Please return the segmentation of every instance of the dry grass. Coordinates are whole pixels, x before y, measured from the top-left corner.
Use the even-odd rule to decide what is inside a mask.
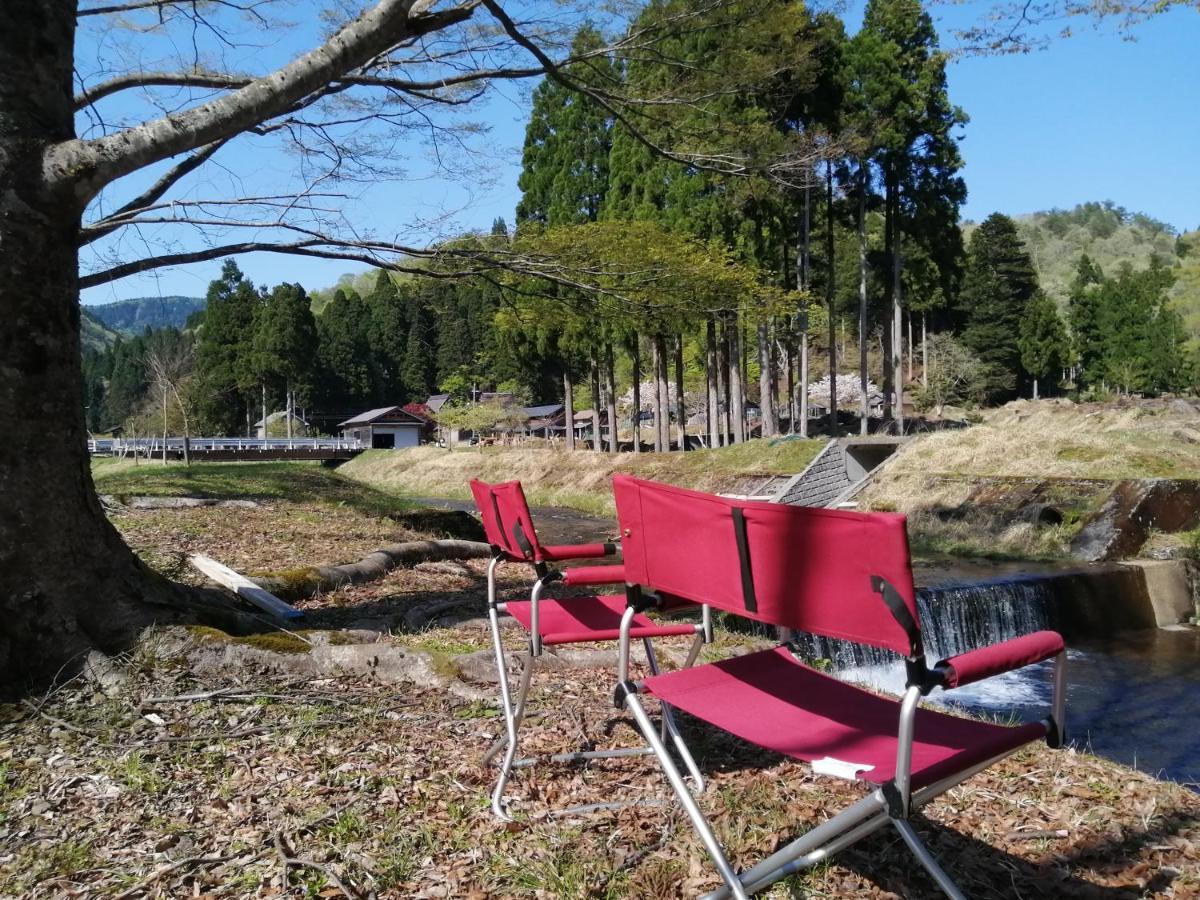
[[[609,483],[614,472],[624,472],[706,491],[730,490],[746,478],[796,474],[804,468],[824,444],[820,441],[780,440],[757,440],[718,450],[663,454],[646,453],[613,455],[543,448],[529,449],[503,447],[450,451],[427,447],[398,451],[367,452],[341,468],[340,473],[370,486],[414,498],[427,497],[470,499],[468,483],[471,478],[498,481],[519,479],[534,505],[568,506],[599,514],[613,514]]]
[[[265,669],[199,670],[173,645],[149,639],[125,662],[126,684],[106,693],[80,680],[30,706],[0,707],[0,897],[339,897],[338,881],[353,895],[386,898],[677,898],[715,888],[718,879],[685,819],[670,801],[557,820],[538,815],[543,808],[615,800],[671,800],[652,761],[641,757],[582,766],[542,765],[518,772],[511,790],[520,814],[516,825],[499,828],[486,809],[492,775],[477,760],[500,727],[494,702],[460,699],[430,687],[352,677],[297,680]],[[969,897],[1192,897],[1200,894],[1200,798],[1187,790],[1084,754],[1035,746],[932,804],[918,827]],[[701,801],[739,866],[753,861],[862,794],[858,785],[813,777],[807,766],[765,753],[691,723],[687,732],[712,785]],[[536,677],[525,750],[542,754],[575,749],[585,735],[605,746],[634,744],[630,723],[612,709],[610,669],[559,668]],[[227,510],[164,510],[119,516],[118,523],[153,561],[176,553],[185,525],[204,527],[184,539],[247,568],[277,566],[282,548],[263,541],[261,528],[281,529],[304,505],[257,509],[262,521]],[[765,897],[940,897],[894,834],[883,833],[772,890]],[[470,606],[481,599],[478,562],[462,577],[399,569],[380,581],[306,603],[311,615],[340,603],[329,615],[381,614],[403,622],[406,611],[458,595]],[[336,518],[320,504],[287,540],[329,560],[353,557],[375,536],[371,519]],[[452,675],[456,657],[487,645],[477,621],[385,637],[384,641],[429,654]],[[512,569],[502,588],[518,591],[524,575]],[[206,699],[154,699],[223,691]]]
[[[1185,401],[1130,401],[1122,403],[1077,405],[1065,400],[1017,401],[989,413],[982,423],[960,431],[946,431],[921,437],[902,450],[890,467],[897,473],[949,473],[969,475],[1115,479],[1159,477],[1200,478],[1200,411]]]
[[[458,700],[429,689],[345,677],[301,684],[261,671],[195,677],[174,658],[155,657],[152,642],[130,662],[131,680],[119,696],[106,696],[79,682],[32,707],[0,709],[0,897],[341,897],[334,878],[356,897],[678,898],[713,889],[718,880],[697,838],[672,802],[651,759],[637,758],[580,766],[546,764],[518,772],[512,790],[519,821],[499,828],[486,807],[492,777],[477,761],[500,725],[493,704]],[[970,897],[1194,897],[1200,889],[1200,799],[1184,789],[1082,754],[1035,746],[930,804],[917,827]],[[688,731],[712,785],[700,801],[737,864],[749,864],[862,794],[859,785],[814,777],[807,768],[692,725]],[[575,749],[583,733],[609,746],[635,744],[628,722],[612,710],[607,681],[594,670],[557,670],[536,678],[525,749],[542,754]],[[775,887],[763,897],[941,897],[893,833],[881,832],[817,869]],[[538,811],[605,800],[660,802],[568,818],[544,818]],[[283,868],[278,849],[305,864]],[[218,692],[208,699],[150,700]]]

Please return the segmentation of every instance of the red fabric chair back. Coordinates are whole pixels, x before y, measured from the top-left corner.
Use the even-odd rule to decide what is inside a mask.
[[[909,636],[874,589],[872,577],[884,579],[894,587],[916,623],[917,617],[905,518],[898,514],[862,513],[728,499],[617,474],[614,487],[627,581],[771,624],[890,649],[907,656],[910,651]]]
[[[469,485],[480,513],[488,542],[503,551],[512,561],[540,562],[542,558],[541,548],[523,490],[519,481],[490,484],[473,478]]]

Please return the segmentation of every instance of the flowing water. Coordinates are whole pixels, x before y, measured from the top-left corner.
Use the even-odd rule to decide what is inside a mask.
[[[1200,787],[1200,741],[1196,730],[1200,717],[1200,628],[1124,630],[1106,637],[1084,637],[1065,616],[1080,617],[1081,606],[1062,596],[1064,588],[1078,592],[1081,581],[1092,598],[1083,616],[1093,633],[1109,631],[1104,622],[1120,626],[1120,613],[1105,611],[1105,597],[1130,587],[1130,578],[1112,577],[1112,568],[1024,564],[966,564],[918,569],[918,607],[930,662],[1047,627],[1068,633],[1068,736],[1076,746],[1152,774]],[[1046,662],[949,692],[933,691],[928,702],[1006,718],[1041,719],[1050,706],[1052,662]],[[839,675],[894,693],[904,691],[904,668],[893,654],[811,636],[806,651],[814,657],[826,658]],[[617,532],[613,521],[560,508],[533,509],[544,544],[606,540]],[[471,502],[427,500],[429,506],[474,510]]]

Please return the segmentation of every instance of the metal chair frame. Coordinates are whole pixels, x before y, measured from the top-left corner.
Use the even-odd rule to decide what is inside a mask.
[[[496,570],[509,556],[498,549],[490,560],[487,571],[488,612],[505,729],[482,757],[481,763],[486,766],[504,749],[496,784],[491,799],[492,813],[502,821],[512,821],[504,793],[514,769],[531,766],[538,761],[537,757],[517,758],[519,728],[524,718],[535,663],[543,654],[542,636],[539,627],[538,605],[547,586],[561,578],[561,574],[542,563],[534,564],[539,576],[531,591],[531,625],[527,646],[520,659],[520,673],[515,698],[510,685],[500,625],[500,615],[506,612],[506,604],[497,600]],[[671,705],[662,703],[658,740],[661,747],[669,736],[697,791],[703,792],[706,783],[680,733]],[[570,752],[551,756],[550,760],[556,762],[575,762],[646,755],[655,752],[652,744],[645,747]],[[711,635],[711,617],[706,611],[700,623],[694,626],[695,634],[684,667],[693,665],[705,641],[705,634]],[[657,674],[660,670],[651,637],[644,637],[643,644],[651,672]],[[628,667],[629,648],[627,640],[620,648],[621,666]],[[632,611],[622,618],[623,632],[628,639],[633,616]],[[579,603],[588,603],[588,598],[578,598]]]
[[[725,883],[704,900],[744,899],[781,879],[816,864],[890,823],[947,897],[958,900],[965,897],[923,843],[909,821],[910,814],[963,781],[1042,737],[1054,748],[1065,741],[1066,651],[1060,636],[1047,632],[1014,639],[927,666],[912,594],[907,542],[901,519],[879,514],[784,511],[778,507],[719,498],[619,475],[616,486],[618,517],[626,543],[627,607],[621,619],[616,707],[626,709],[633,717]],[[789,619],[817,622],[818,628],[848,640],[873,640],[874,631],[844,627],[838,618],[848,609],[875,610],[864,587],[832,604],[829,600],[788,599],[794,583],[781,566],[812,578],[831,565],[827,560],[802,560],[793,548],[786,557],[765,555],[768,594],[757,593],[751,547],[770,548],[771,534],[796,534],[785,529],[804,515],[812,540],[820,529],[875,521],[881,530],[863,533],[891,542],[893,574],[906,574],[909,582],[902,594],[881,575],[870,575],[871,593],[880,595],[879,617],[889,616],[905,637],[888,644],[905,658],[907,681],[904,697],[896,703],[895,763],[891,778],[873,787],[866,796],[740,874],[734,868],[647,713],[640,695],[651,692],[665,704],[670,693],[630,679],[629,654],[632,623],[647,590],[682,591],[702,608],[704,622],[711,622],[710,605],[767,624],[790,627]],[[985,761],[968,756],[958,771],[929,772],[932,781],[913,789],[913,755],[917,715],[922,699],[936,687],[951,688],[1053,657],[1053,697],[1048,715],[1009,742],[999,742]],[[693,545],[682,551],[675,536],[648,522],[661,522],[669,509],[672,525],[715,543],[704,547],[718,559],[733,559],[728,547],[736,545],[740,574],[719,575],[722,581],[699,581],[686,569]],[[823,603],[826,619],[797,619],[789,604]],[[860,565],[854,577],[886,555],[881,545]],[[711,525],[729,512],[729,546],[720,529]],[[865,734],[876,735],[878,726],[859,720]],[[803,696],[784,701],[803,713]],[[739,576],[743,607],[733,597]],[[705,628],[697,637],[711,642],[711,628]],[[854,730],[852,710],[841,724]],[[744,523],[748,515],[753,518],[750,538]],[[798,671],[806,668],[791,655]],[[660,680],[665,687],[674,674]]]

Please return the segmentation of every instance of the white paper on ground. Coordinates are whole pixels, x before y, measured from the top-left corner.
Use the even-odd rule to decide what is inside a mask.
[[[842,760],[827,756],[811,763],[814,773],[851,780],[855,779],[858,773],[875,769],[873,765],[856,763]]]

